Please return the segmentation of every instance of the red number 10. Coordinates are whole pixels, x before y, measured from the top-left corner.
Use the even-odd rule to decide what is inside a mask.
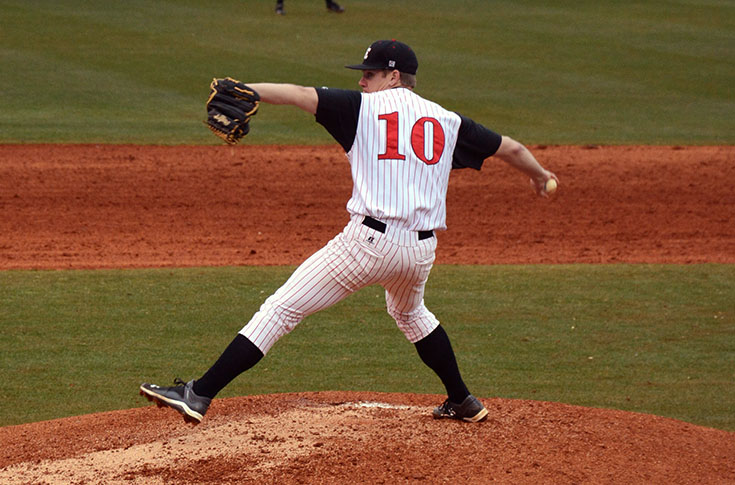
[[[421,117],[413,126],[411,132],[411,146],[414,153],[418,158],[428,165],[432,165],[437,163],[442,155],[445,144],[445,137],[443,129],[439,121],[434,118],[428,117]],[[399,122],[398,115],[398,111],[387,114],[378,115],[379,120],[386,121],[386,151],[378,156],[379,160],[391,159],[398,160],[405,160],[406,157],[398,151]],[[431,124],[433,129],[432,158],[428,159],[425,148],[425,130],[427,122]]]

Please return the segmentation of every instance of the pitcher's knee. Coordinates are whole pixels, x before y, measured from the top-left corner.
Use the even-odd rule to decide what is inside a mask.
[[[388,308],[388,312],[394,319],[398,327],[404,334],[411,343],[415,343],[428,335],[440,324],[436,317],[423,305],[410,312],[402,312],[394,309]]]
[[[257,313],[252,317],[250,321],[240,332],[243,336],[249,338],[265,355],[278,339],[289,333],[303,320],[304,316],[303,312],[292,309],[283,304],[273,301],[266,300]]]

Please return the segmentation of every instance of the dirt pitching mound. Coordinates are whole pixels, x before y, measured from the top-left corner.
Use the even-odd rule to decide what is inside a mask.
[[[5,484],[134,483],[230,484],[461,483],[730,483],[735,481],[735,436],[730,433],[654,416],[533,401],[483,399],[490,412],[487,422],[476,424],[433,420],[429,413],[442,396],[368,393],[322,392],[243,397],[215,400],[206,419],[199,426],[185,425],[178,412],[151,407],[0,428],[3,447],[0,457],[0,482]]]

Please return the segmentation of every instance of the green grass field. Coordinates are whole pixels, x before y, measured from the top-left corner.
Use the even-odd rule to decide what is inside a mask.
[[[210,79],[230,75],[248,81],[270,81],[355,88],[357,75],[341,66],[358,61],[372,40],[395,37],[412,45],[419,55],[419,92],[494,129],[530,144],[735,144],[735,1],[549,2],[537,1],[426,0],[422,1],[343,0],[345,15],[327,14],[319,1],[290,1],[287,17],[274,16],[272,0],[207,2],[196,1],[0,0],[0,143],[218,144],[202,123]],[[658,414],[735,431],[735,267],[731,265],[662,266],[612,265],[461,267],[436,266],[428,287],[427,302],[447,326],[469,384],[476,395],[546,400]],[[192,377],[205,370],[265,298],[286,278],[292,268],[204,268],[179,270],[0,272],[0,382],[6,402],[0,407],[0,426],[143,405],[134,390],[143,378],[164,384],[175,376]],[[224,396],[306,390],[336,389],[442,393],[440,386],[384,312],[381,291],[371,288],[310,319],[280,343],[264,361],[225,390]],[[267,106],[260,111],[245,144],[321,144],[333,141],[309,116],[292,108]]]
[[[735,386],[731,385],[735,376],[735,265],[570,265],[566,266],[437,266],[427,288],[426,302],[448,329],[469,387],[479,396],[545,400],[650,413],[735,431]],[[292,268],[209,268],[120,271],[0,271],[4,302],[0,322],[0,375],[6,403],[0,408],[0,426],[148,404],[135,393],[141,380],[167,384],[176,376],[193,379],[205,371],[267,296],[287,278]],[[382,289],[373,286],[329,309],[308,318],[292,333],[281,340],[260,364],[234,381],[221,396],[319,390],[367,390],[442,394],[443,388],[385,312]]]
[[[104,0],[0,0],[0,143],[59,142],[109,142],[159,144],[214,144],[218,142],[201,124],[210,80],[227,74],[248,81],[293,82],[308,85],[356,88],[357,75],[341,66],[359,61],[369,43],[378,38],[399,38],[413,46],[420,59],[418,92],[491,127],[528,143],[571,144],[732,144],[735,140],[735,99],[732,88],[735,71],[735,3],[731,1],[618,1],[574,2],[455,0],[390,1],[386,0],[344,0],[348,11],[343,15],[328,14],[318,1],[292,1],[284,18],[273,14],[273,0],[227,0],[214,4],[191,0],[109,2]],[[326,143],[332,140],[309,116],[289,108],[269,107],[260,112],[247,143]]]

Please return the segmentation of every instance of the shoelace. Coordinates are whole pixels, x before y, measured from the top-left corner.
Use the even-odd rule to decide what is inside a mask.
[[[446,399],[440,407],[443,413],[447,414],[449,416],[453,416],[457,413],[451,405],[449,399]]]
[[[177,377],[174,380],[174,384],[178,386],[179,385],[184,385],[184,386],[188,383]]]

